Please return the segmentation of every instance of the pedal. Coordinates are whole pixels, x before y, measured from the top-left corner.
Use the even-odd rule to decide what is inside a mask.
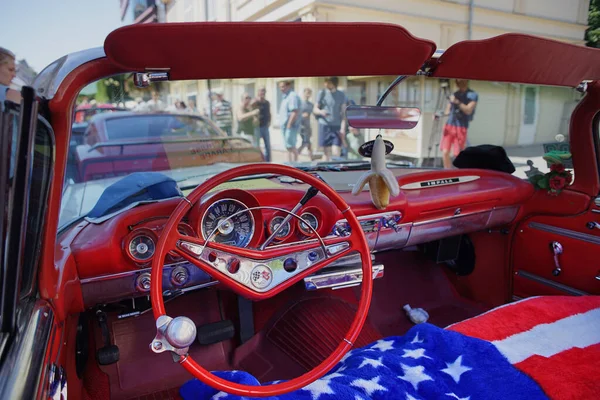
[[[234,338],[235,334],[235,328],[233,323],[230,319],[197,326],[197,340],[200,345],[209,345]]]
[[[119,350],[118,346],[111,344],[110,339],[110,335],[107,322],[107,317],[105,311],[99,310],[95,313],[98,319],[98,323],[100,327],[103,340],[104,346],[97,350],[96,355],[97,360],[100,365],[109,365],[115,363],[119,360]]]
[[[97,350],[96,356],[97,360],[100,365],[108,365],[113,364],[119,361],[119,357],[120,355],[118,346],[114,345],[108,345],[110,346],[105,346]]]

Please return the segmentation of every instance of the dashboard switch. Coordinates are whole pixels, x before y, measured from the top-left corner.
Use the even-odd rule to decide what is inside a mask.
[[[182,286],[188,282],[189,278],[189,273],[188,271],[185,267],[179,266],[172,270],[170,279],[172,284],[177,287]]]
[[[146,272],[143,273],[137,276],[135,285],[137,290],[141,292],[147,292],[150,290],[151,284],[151,278],[150,273]]]
[[[349,225],[345,222],[339,222],[337,223],[336,223],[333,229],[333,232],[336,236],[343,237],[349,236],[351,232],[351,229]]]

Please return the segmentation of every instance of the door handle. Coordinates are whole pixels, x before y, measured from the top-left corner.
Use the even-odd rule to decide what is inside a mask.
[[[562,254],[563,252],[563,247],[559,242],[555,241],[554,241],[550,243],[550,248],[553,254],[554,259],[555,269],[551,272],[555,276],[559,276],[562,271],[562,269],[560,265],[559,258],[558,256]]]
[[[600,229],[600,223],[593,221],[591,221],[587,223],[586,226],[588,229]]]

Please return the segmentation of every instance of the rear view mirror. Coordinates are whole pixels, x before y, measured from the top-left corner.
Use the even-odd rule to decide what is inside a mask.
[[[405,129],[403,130],[413,129],[418,123],[421,113],[418,108],[389,107],[373,106],[350,106],[345,110],[349,126],[360,129],[367,128],[390,129]]]

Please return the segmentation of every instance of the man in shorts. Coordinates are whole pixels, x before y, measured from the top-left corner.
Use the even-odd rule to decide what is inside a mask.
[[[451,149],[455,158],[466,147],[468,126],[474,115],[479,95],[468,87],[468,80],[458,79],[456,81],[459,90],[449,97],[449,101],[444,114],[448,119],[444,127],[442,137],[440,144],[440,149],[442,152],[444,168],[452,168],[452,164],[450,156]]]
[[[345,145],[346,122],[343,114],[348,101],[345,93],[337,89],[338,83],[338,77],[327,77],[324,82],[325,88],[320,91],[317,97],[317,102],[314,107],[313,112],[317,118],[319,125],[319,146],[323,147],[326,161],[330,161],[332,156],[339,157],[341,153],[341,147]]]
[[[279,122],[284,139],[284,143],[288,153],[288,161],[293,162],[298,160],[298,152],[296,146],[296,141],[301,119],[300,116],[300,97],[291,89],[291,81],[281,81],[279,84],[279,88],[282,93],[282,98],[279,110]]]
[[[302,140],[301,146],[298,149],[298,154],[300,154],[304,148],[307,148],[309,155],[310,159],[313,160],[313,154],[311,140],[312,133],[311,122],[311,116],[315,105],[311,102],[312,92],[311,88],[304,88],[303,95],[304,99],[301,103],[301,116],[300,133]]]

